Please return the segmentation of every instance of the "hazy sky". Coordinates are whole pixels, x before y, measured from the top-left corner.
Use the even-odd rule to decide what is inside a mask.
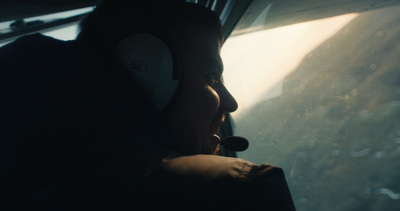
[[[280,85],[285,77],[293,71],[310,52],[336,33],[359,14],[353,13],[330,18],[323,19],[307,22],[241,35],[229,38],[225,43],[221,51],[222,58],[224,62],[224,79],[226,86],[239,103],[239,109],[233,113],[233,117],[243,110],[255,104],[268,98],[279,96],[281,91]]]

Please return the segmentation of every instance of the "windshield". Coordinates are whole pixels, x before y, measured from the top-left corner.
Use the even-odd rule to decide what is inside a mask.
[[[68,11],[45,15],[27,18],[23,20],[0,22],[0,47],[4,45],[13,41],[19,37],[28,34],[35,33],[39,33],[62,40],[74,40],[79,32],[78,20],[64,22],[47,27],[39,27],[54,22],[61,21],[76,16],[83,15],[93,10],[93,7],[87,7]],[[38,27],[30,31],[29,28],[36,26]],[[9,34],[13,34],[14,35],[6,36]]]
[[[238,101],[239,109],[233,116],[234,134],[248,138],[250,142],[249,149],[237,156],[259,164],[266,162],[284,168],[297,210],[394,210],[400,208],[400,165],[398,161],[400,157],[400,21],[399,5],[357,13],[353,13],[234,36],[228,39],[221,50],[225,68],[224,79],[228,88]]]

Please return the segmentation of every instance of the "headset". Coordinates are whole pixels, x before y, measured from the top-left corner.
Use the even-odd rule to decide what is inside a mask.
[[[134,33],[124,38],[116,45],[115,50],[118,59],[122,66],[128,70],[134,79],[144,91],[151,101],[160,112],[164,110],[173,97],[178,87],[180,78],[182,73],[179,56],[164,42],[157,36],[147,33]],[[249,143],[246,138],[233,136],[221,140],[221,143],[226,149],[236,151],[245,151],[248,147]]]
[[[163,111],[171,100],[175,93],[179,84],[180,70],[179,56],[173,53],[166,43],[156,36],[148,33],[135,33],[124,38],[116,45],[115,50],[118,59],[122,66],[128,70],[134,79],[144,91],[153,104],[154,104],[159,111]]]

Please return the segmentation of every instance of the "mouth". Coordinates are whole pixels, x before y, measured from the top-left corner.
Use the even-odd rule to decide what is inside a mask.
[[[221,138],[217,135],[215,134],[211,134],[210,141],[210,146],[211,154],[215,154],[214,155],[218,153],[220,149]]]
[[[220,127],[224,124],[225,120],[225,115],[223,114],[219,114],[221,115],[217,115],[212,122],[210,128],[210,132],[213,134],[218,134],[219,130]]]
[[[212,154],[217,154],[220,149],[221,138],[220,138],[218,134],[220,126],[224,124],[225,120],[225,115],[223,114],[219,114],[221,115],[217,115],[217,116],[212,123],[210,129],[210,147]]]

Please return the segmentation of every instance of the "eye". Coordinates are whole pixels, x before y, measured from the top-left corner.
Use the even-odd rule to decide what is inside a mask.
[[[219,82],[219,80],[216,74],[212,73],[210,75],[209,73],[206,77],[206,81],[208,85],[213,86]]]

